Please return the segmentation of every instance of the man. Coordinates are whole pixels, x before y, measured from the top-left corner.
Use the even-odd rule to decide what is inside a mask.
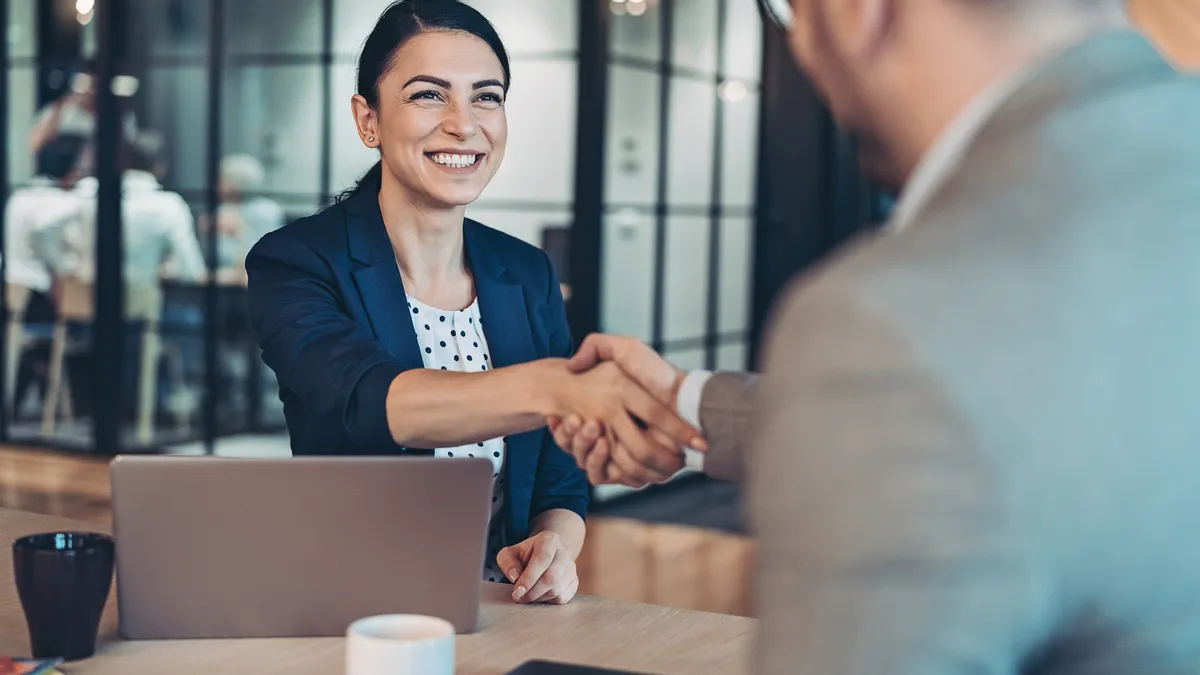
[[[1120,27],[1119,4],[1093,0],[796,0],[791,39],[795,52],[843,125],[861,137],[864,166],[881,180],[906,186],[891,228],[850,247],[786,292],[772,323],[761,387],[744,375],[680,376],[635,342],[602,336],[583,345],[576,365],[609,358],[699,422],[711,446],[703,462],[710,474],[737,479],[746,467],[750,508],[757,544],[758,672],[815,675],[995,673],[1159,675],[1200,672],[1200,548],[1190,538],[1200,529],[1198,400],[1200,323],[1195,291],[1200,281],[1200,85],[1170,68],[1144,39]],[[637,456],[606,440],[596,449],[612,454],[608,466],[587,451],[596,431],[569,420],[558,428],[558,442],[577,451],[596,479],[637,483],[679,469],[680,456]],[[747,420],[751,391],[756,405],[753,425]],[[743,453],[752,426],[754,453]]]
[[[6,206],[6,279],[9,284],[28,289],[36,302],[49,303],[49,294],[53,279],[52,268],[55,264],[46,245],[50,238],[47,234],[77,214],[78,204],[70,189],[73,183],[72,171],[83,143],[77,139],[64,137],[53,140],[43,145],[37,155],[37,174],[27,186],[14,191]]]
[[[78,203],[70,189],[74,181],[73,171],[83,146],[82,139],[63,136],[53,139],[42,145],[37,153],[37,175],[25,186],[14,191],[5,206],[5,275],[8,286],[9,317],[7,355],[8,371],[4,390],[18,413],[34,369],[30,361],[21,358],[28,338],[50,338],[55,311],[52,299],[53,271],[58,262],[60,250],[54,247],[61,229],[77,215]]]
[[[163,189],[152,172],[154,160],[139,143],[129,143],[122,147],[122,190],[123,264],[126,283],[144,287],[157,287],[162,277],[195,282],[204,278],[206,271],[190,207],[180,195]],[[82,205],[77,222],[64,233],[65,245],[73,254],[59,270],[62,275],[88,279],[93,278],[96,198],[98,183],[94,177],[80,179],[74,190]]]

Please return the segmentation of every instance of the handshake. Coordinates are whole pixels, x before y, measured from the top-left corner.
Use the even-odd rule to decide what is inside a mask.
[[[707,445],[700,432],[682,419],[677,412],[677,396],[684,374],[643,343],[632,338],[596,334],[588,337],[566,365],[576,386],[564,388],[557,414],[547,417],[547,424],[557,444],[572,456],[594,485],[619,484],[637,488],[667,480],[684,467],[684,447],[705,452]]]

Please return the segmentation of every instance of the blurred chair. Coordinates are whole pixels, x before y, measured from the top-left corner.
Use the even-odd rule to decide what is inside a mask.
[[[75,278],[59,278],[58,316],[55,326],[51,350],[48,387],[43,414],[42,436],[51,436],[54,432],[60,403],[64,420],[72,420],[70,385],[64,366],[69,347],[69,326],[73,323],[91,324],[95,319],[94,287],[91,282]],[[136,441],[141,444],[149,444],[152,439],[155,404],[157,397],[157,367],[161,353],[159,328],[163,296],[159,287],[126,283],[125,320],[141,321],[136,422]]]
[[[31,290],[27,287],[10,283],[6,287],[6,301],[8,312],[6,327],[6,367],[5,400],[12,410],[16,410],[15,390],[20,359],[24,346],[24,320],[31,296]]]

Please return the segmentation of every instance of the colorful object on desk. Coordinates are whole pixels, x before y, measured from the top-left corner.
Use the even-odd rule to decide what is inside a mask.
[[[61,659],[49,659],[43,660],[23,659],[7,657],[0,657],[0,675],[62,675],[55,667],[61,663]]]

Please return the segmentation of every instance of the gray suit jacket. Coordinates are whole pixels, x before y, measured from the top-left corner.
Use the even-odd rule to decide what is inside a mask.
[[[712,444],[707,467],[717,476],[737,478],[748,463],[748,500],[758,545],[757,610],[761,620],[758,672],[773,675],[899,675],[1002,674],[1175,675],[1200,673],[1200,212],[1200,83],[1174,72],[1139,35],[1121,33],[1098,37],[1056,58],[1012,97],[981,131],[957,171],[905,232],[862,240],[792,287],[775,315],[752,426],[745,378],[723,374],[706,386],[701,419]],[[754,453],[744,458],[751,425]]]

